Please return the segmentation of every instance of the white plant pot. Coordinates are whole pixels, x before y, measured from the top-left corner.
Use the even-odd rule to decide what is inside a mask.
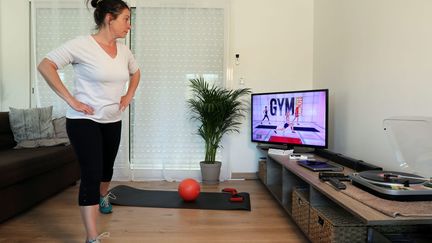
[[[217,161],[214,163],[206,163],[205,161],[201,161],[203,162],[200,162],[201,171],[202,179],[203,184],[218,184],[219,182],[220,172],[222,163],[218,161]]]

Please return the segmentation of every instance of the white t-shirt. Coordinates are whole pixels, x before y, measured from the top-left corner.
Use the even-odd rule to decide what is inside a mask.
[[[90,106],[94,109],[94,115],[87,115],[68,107],[66,117],[73,119],[90,119],[102,123],[106,123],[115,122],[121,120],[121,112],[119,108],[121,96],[125,93],[125,84],[129,81],[130,75],[134,74],[138,69],[136,62],[129,48],[123,44],[117,42],[117,55],[113,58],[107,54],[91,35],[87,36],[81,36],[71,40],[47,54],[47,58],[56,64],[59,69],[71,63],[74,69],[74,88],[72,94],[77,100]]]

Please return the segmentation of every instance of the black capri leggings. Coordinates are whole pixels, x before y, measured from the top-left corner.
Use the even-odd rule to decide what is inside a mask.
[[[79,206],[87,206],[99,204],[100,190],[100,182],[108,182],[112,180],[114,162],[118,151],[121,135],[121,121],[112,123],[100,123],[87,119],[67,119],[66,126],[68,136],[80,163],[81,179],[79,194]]]

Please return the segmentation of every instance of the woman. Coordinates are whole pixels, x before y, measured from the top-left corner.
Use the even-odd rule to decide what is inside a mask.
[[[121,114],[131,102],[138,85],[140,77],[140,71],[130,50],[124,45],[115,41],[119,38],[124,38],[130,29],[130,10],[127,4],[121,0],[91,0],[91,6],[95,8],[94,15],[97,33],[92,35],[78,37],[67,42],[58,48],[48,53],[38,66],[39,71],[52,89],[68,103],[69,107],[66,115],[68,136],[80,162],[81,174],[81,180],[79,194],[79,204],[82,218],[87,234],[86,242],[100,242],[96,224],[98,209],[102,213],[111,213],[112,207],[109,202],[108,188],[113,174],[113,166],[120,142],[121,128]],[[74,70],[74,90],[72,95],[61,81],[56,70],[72,63]],[[124,95],[124,87],[129,80],[128,91]]]

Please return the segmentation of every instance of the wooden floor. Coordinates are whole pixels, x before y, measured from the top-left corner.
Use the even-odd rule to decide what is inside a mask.
[[[252,211],[236,211],[183,209],[151,208],[115,206],[111,215],[99,215],[99,226],[100,232],[108,231],[112,236],[102,242],[199,242],[203,243],[216,242],[308,242],[304,236],[294,224],[288,216],[258,180],[224,182],[214,186],[202,186],[202,191],[218,191],[225,187],[235,187],[239,191],[250,192]],[[69,188],[26,212],[5,222],[0,225],[0,242],[84,242],[85,234],[81,221],[77,204],[78,185]],[[176,190],[178,183],[172,182],[113,182],[112,186],[124,184],[143,189],[153,189]]]

